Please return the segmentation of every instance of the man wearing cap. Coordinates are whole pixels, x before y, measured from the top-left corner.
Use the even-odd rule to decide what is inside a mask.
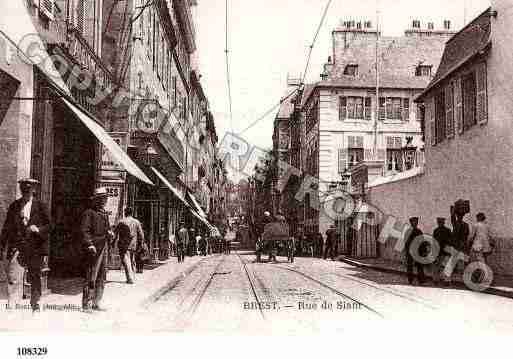
[[[407,268],[408,282],[410,285],[413,284],[414,277],[413,268],[415,266],[417,270],[418,280],[420,285],[423,285],[425,281],[424,268],[423,264],[415,260],[411,253],[411,247],[416,237],[423,235],[423,232],[418,228],[419,218],[417,217],[411,217],[409,220],[411,228],[410,228],[408,237],[407,237],[405,249],[406,249]],[[426,252],[424,245],[424,242],[418,250],[418,254],[422,257],[424,257]]]
[[[23,271],[19,270],[21,265],[28,269],[28,280],[31,285],[31,296],[30,301],[33,311],[40,311],[39,301],[41,296],[41,270],[49,253],[49,241],[48,234],[50,227],[50,219],[47,207],[44,203],[34,198],[35,188],[39,183],[36,179],[26,178],[19,181],[22,197],[11,204],[8,209],[4,225],[0,237],[0,253],[7,250],[8,270],[8,292],[9,296],[8,301],[9,307],[16,299],[16,287],[23,289]]]
[[[335,248],[337,241],[337,235],[336,228],[334,224],[331,224],[329,228],[326,232],[326,242],[324,255],[324,259],[326,260],[329,254],[330,258],[334,261],[335,255]]]
[[[86,273],[86,279],[83,290],[83,296],[82,300],[83,310],[90,313],[94,310],[100,311],[104,310],[100,305],[103,295],[105,285],[106,269],[106,257],[107,247],[114,238],[113,232],[110,229],[108,214],[105,209],[108,198],[107,190],[104,186],[96,189],[91,199],[91,208],[86,210],[82,216],[81,224],[82,244],[85,251]]]
[[[445,252],[445,248],[452,245],[452,233],[450,229],[444,225],[446,219],[442,217],[437,217],[437,223],[438,227],[434,230],[433,235],[434,240],[438,243],[440,250],[439,254],[432,266],[433,270],[433,279],[436,285],[440,280],[440,278],[442,275],[444,284],[448,284],[452,281],[450,276],[444,276],[444,261],[447,256],[449,256],[449,252]]]

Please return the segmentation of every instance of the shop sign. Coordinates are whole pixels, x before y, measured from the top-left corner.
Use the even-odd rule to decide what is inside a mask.
[[[110,225],[115,225],[121,217],[122,212],[123,208],[123,195],[124,193],[123,188],[123,184],[115,184],[111,182],[100,182],[98,187],[106,187],[107,191],[109,197],[105,209],[109,216],[109,221]]]
[[[101,146],[101,164],[100,177],[102,181],[125,182],[125,177],[126,173],[123,165],[119,162],[112,156],[110,152],[105,146]],[[120,147],[127,153],[128,141],[128,134],[116,132],[117,133],[108,133]]]

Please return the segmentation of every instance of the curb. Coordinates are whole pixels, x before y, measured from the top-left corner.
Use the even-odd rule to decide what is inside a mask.
[[[405,271],[389,268],[382,266],[370,264],[363,263],[343,257],[338,257],[337,260],[356,267],[368,269],[377,271],[385,273],[396,274],[406,276],[407,274]],[[483,293],[499,296],[511,299],[513,299],[513,292],[507,291],[495,287],[491,287],[482,292]],[[453,282],[466,287],[462,280],[458,279]],[[431,275],[426,275],[427,278],[432,279]]]

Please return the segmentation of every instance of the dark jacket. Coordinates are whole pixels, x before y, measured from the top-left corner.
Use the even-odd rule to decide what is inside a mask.
[[[418,228],[412,228],[407,238],[406,245],[406,255],[410,257],[411,257],[410,250],[410,248],[414,240],[417,236],[419,236],[423,235],[423,232]],[[428,248],[427,249],[428,244],[424,241],[421,246],[419,248],[419,252],[420,256],[425,256],[426,253]]]
[[[330,247],[336,244],[337,240],[337,234],[336,229],[332,228],[331,228],[326,231],[326,246],[329,247]]]
[[[443,227],[438,227],[434,230],[433,234],[433,238],[438,242],[440,249],[440,254],[445,254],[444,248],[447,246],[452,246],[452,234],[451,230],[447,227],[445,226],[441,226]]]
[[[116,234],[119,236],[118,245],[119,250],[124,252],[128,250],[135,251],[138,243],[144,241],[144,233],[140,221],[131,216],[121,219],[116,228]]]
[[[111,239],[108,234],[110,227],[108,215],[105,211],[99,211],[92,209],[88,209],[82,214],[81,227],[81,239],[84,250],[85,249],[90,246],[95,246],[99,253],[103,248]]]
[[[26,227],[23,224],[21,215],[22,203],[22,199],[18,199],[9,206],[3,228],[0,237],[0,247],[6,247],[10,253],[15,247],[26,254],[35,254],[45,256],[49,256],[49,241],[50,219],[48,210],[46,205],[37,199],[33,199],[29,221]],[[40,233],[29,233],[26,229],[32,225],[38,227]]]

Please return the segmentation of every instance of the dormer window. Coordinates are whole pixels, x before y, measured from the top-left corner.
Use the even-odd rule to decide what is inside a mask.
[[[353,76],[357,76],[358,74],[358,65],[352,64],[346,66],[344,71],[344,75]]]
[[[416,71],[415,75],[421,77],[430,77],[432,73],[432,66],[430,65],[418,65],[416,69]]]

